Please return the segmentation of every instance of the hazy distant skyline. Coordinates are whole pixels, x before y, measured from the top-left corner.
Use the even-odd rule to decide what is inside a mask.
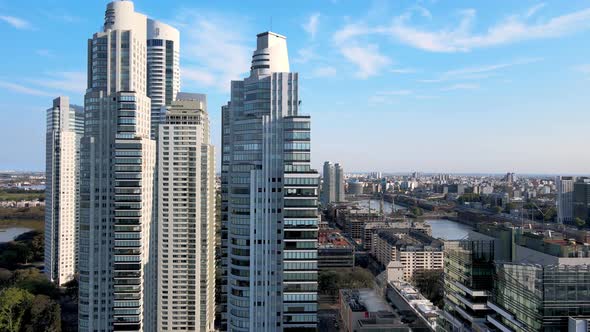
[[[271,1],[197,3],[189,0],[160,2],[136,0],[136,10],[177,27],[181,33],[181,91],[207,93],[213,144],[220,146],[220,107],[229,99],[229,80],[246,77],[256,34],[270,29],[272,16],[272,30],[287,37],[292,71],[299,71],[303,112],[312,115],[312,163],[319,171],[325,159],[342,163],[346,171],[482,173],[515,173],[590,174],[590,92],[590,4],[586,1],[453,1],[353,1],[339,0],[276,4]],[[0,57],[0,169],[40,170],[44,168],[45,111],[60,93],[69,96],[74,103],[82,104],[86,81],[86,41],[102,24],[106,1],[35,1],[19,2],[0,0],[0,30],[7,44]]]

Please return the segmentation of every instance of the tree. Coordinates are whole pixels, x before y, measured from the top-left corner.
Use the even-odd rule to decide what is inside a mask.
[[[30,309],[30,320],[26,325],[25,332],[31,332],[43,331],[50,332],[61,332],[61,312],[58,304],[45,295],[36,295],[34,301]]]
[[[575,225],[580,229],[584,228],[584,227],[586,224],[586,222],[582,219],[578,217],[577,216],[574,220]]]
[[[8,332],[18,332],[22,329],[23,320],[29,309],[34,298],[33,295],[26,291],[18,288],[7,288],[0,293],[0,330]]]
[[[492,209],[496,215],[497,214],[498,214],[502,212],[502,208],[500,206],[496,206]]]
[[[435,305],[441,309],[443,305],[444,294],[443,279],[443,270],[425,270],[414,274],[412,282],[424,296],[428,299]]]

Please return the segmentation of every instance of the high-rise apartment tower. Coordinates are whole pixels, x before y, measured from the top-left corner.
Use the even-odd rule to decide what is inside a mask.
[[[205,95],[179,93],[177,99],[168,107],[165,122],[159,125],[158,146],[158,268],[158,331],[214,331],[215,297],[215,194],[214,149],[209,140],[209,121],[206,109]]]
[[[257,34],[257,47],[253,55],[250,76],[240,81],[231,81],[231,102],[223,110],[223,134],[222,193],[227,209],[223,218],[227,232],[227,327],[227,331],[315,331],[317,326],[317,270],[318,196],[319,174],[310,167],[310,116],[300,115],[299,74],[290,72],[286,38],[273,32]]]
[[[61,285],[74,279],[77,268],[77,242],[79,218],[79,154],[80,140],[84,130],[84,115],[82,106],[70,105],[68,97],[58,97],[53,102],[53,107],[47,110],[46,153],[46,198],[45,221],[45,248],[44,259],[45,273],[49,280]]]

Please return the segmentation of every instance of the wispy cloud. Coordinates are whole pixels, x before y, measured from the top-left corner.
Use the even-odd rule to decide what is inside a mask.
[[[299,49],[297,52],[297,54],[292,60],[293,63],[306,63],[311,60],[317,57],[317,55],[314,50],[313,47],[310,46]]]
[[[214,87],[222,91],[227,91],[231,80],[239,79],[242,74],[248,72],[250,65],[249,61],[252,49],[251,40],[244,18],[218,14],[192,9],[184,9],[176,18],[175,25],[184,30],[181,35],[183,47],[182,76],[185,81],[191,81],[202,87]]]
[[[365,79],[378,74],[382,68],[389,66],[391,64],[391,60],[387,56],[380,54],[379,47],[375,44],[369,44],[365,46],[342,46],[340,50],[346,59],[355,64],[358,68],[355,75],[361,79]]]
[[[26,81],[40,87],[51,89],[60,93],[69,93],[82,94],[85,92],[87,84],[86,73],[77,71],[65,71],[63,72],[51,72],[43,76],[33,79],[26,79]]]
[[[49,72],[39,75],[34,78],[24,78],[19,82],[0,80],[0,86],[14,92],[28,95],[39,96],[56,96],[66,94],[71,94],[82,95],[85,91],[87,83],[86,78],[86,73],[73,71],[66,71],[62,72]]]
[[[29,30],[33,28],[32,24],[29,22],[21,18],[13,16],[4,15],[0,15],[0,20],[5,22],[17,29],[25,30]]]
[[[47,49],[39,49],[35,51],[36,54],[43,57],[53,57],[54,55],[52,51]]]
[[[533,16],[543,8],[547,5],[544,3],[540,3],[528,9],[524,15],[525,18],[529,18]]]
[[[1,87],[10,91],[22,94],[37,96],[49,97],[58,95],[44,90],[28,87],[20,84],[4,81],[0,81],[0,87]]]
[[[313,70],[309,76],[307,77],[312,78],[318,78],[331,77],[335,76],[337,72],[336,68],[335,68],[331,66],[322,66],[324,67],[319,67]]]
[[[457,80],[475,80],[482,79],[494,76],[494,72],[511,67],[519,65],[523,65],[541,61],[544,60],[541,58],[521,58],[510,62],[506,62],[488,65],[461,68],[447,71],[440,74],[439,77],[432,79],[426,79],[418,80],[419,82],[428,83],[436,83]]]
[[[392,23],[388,25],[369,26],[365,24],[355,23],[349,24],[338,31],[335,36],[339,38],[348,38],[352,36],[360,36],[375,35],[388,36],[404,44],[430,52],[466,52],[474,49],[500,46],[521,41],[554,38],[590,29],[590,8],[573,12],[543,20],[530,21],[542,7],[542,3],[528,9],[525,13],[512,15],[490,26],[482,32],[473,32],[476,19],[476,11],[472,9],[461,10],[458,14],[458,22],[456,26],[439,29],[427,29],[412,24],[412,12],[410,11],[393,18]]]
[[[413,91],[405,89],[400,90],[389,90],[376,92],[376,93],[368,98],[368,104],[373,106],[377,105],[390,104],[396,100],[403,96],[408,96],[413,94]]]
[[[396,69],[391,69],[390,72],[397,74],[412,74],[418,72],[418,70],[414,68],[394,68]]]
[[[590,64],[584,64],[576,66],[575,65],[574,70],[575,70],[583,74],[585,74],[590,75]]]
[[[441,89],[441,91],[445,91],[464,90],[472,90],[479,89],[479,84],[463,83],[459,83],[461,84],[455,84]]]
[[[306,22],[302,26],[303,29],[309,34],[312,39],[314,39],[318,29],[320,16],[320,13],[315,13],[310,15]]]

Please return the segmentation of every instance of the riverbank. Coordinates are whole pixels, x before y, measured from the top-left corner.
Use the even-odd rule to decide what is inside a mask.
[[[26,228],[38,231],[44,233],[44,220],[17,219],[0,219],[0,230],[15,227]]]

